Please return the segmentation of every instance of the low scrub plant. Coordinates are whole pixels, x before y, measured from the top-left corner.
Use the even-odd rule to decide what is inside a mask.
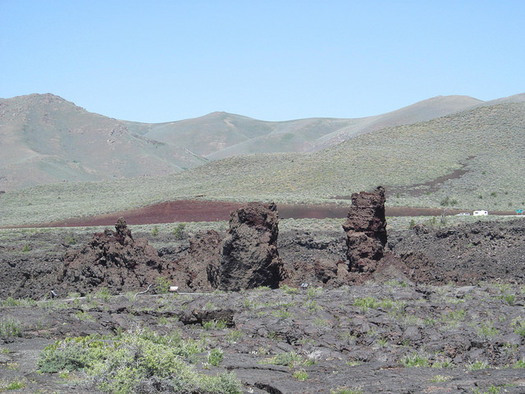
[[[230,330],[226,335],[226,340],[230,343],[235,343],[239,341],[243,336],[243,334],[241,331],[237,330]]]
[[[504,300],[506,301],[508,305],[513,306],[515,302],[516,296],[513,294],[505,294],[504,296]]]
[[[467,366],[467,370],[468,370],[472,371],[485,369],[489,367],[488,363],[484,361],[474,361],[476,362],[469,363]]]
[[[460,322],[464,321],[466,317],[466,312],[463,308],[458,310],[452,311],[444,314],[440,317],[443,322],[451,327],[456,327],[458,326]]]
[[[323,307],[318,304],[317,301],[313,300],[309,300],[305,302],[305,305],[308,309],[310,313],[314,313],[319,311],[323,309]]]
[[[374,309],[379,307],[381,305],[379,301],[373,297],[367,297],[363,298],[359,298],[354,301],[354,306],[360,307],[362,313],[366,313],[370,307],[371,308]]]
[[[513,364],[513,368],[525,368],[525,358],[521,358],[523,359],[517,361],[517,362]]]
[[[307,295],[308,299],[311,299],[320,295],[321,295],[322,291],[322,287],[309,287],[307,291]]]
[[[173,392],[202,392],[241,393],[241,385],[232,373],[224,373],[213,376],[199,373],[192,364],[197,361],[205,348],[202,342],[193,340],[183,339],[178,332],[166,335],[161,335],[149,330],[139,330],[132,333],[125,333],[118,337],[103,337],[94,335],[85,337],[67,338],[62,341],[58,341],[44,349],[38,361],[39,372],[47,373],[52,372],[82,370],[90,377],[89,381],[100,390],[107,392],[120,393],[136,392],[141,382],[152,380],[160,381]],[[207,357],[203,361],[215,366],[222,360],[222,349],[210,349]]]
[[[34,306],[38,303],[34,300],[29,298],[25,299],[13,299],[12,297],[8,297],[8,298],[4,300],[0,300],[0,308],[5,307],[19,307],[17,306],[23,307]]]
[[[402,364],[406,367],[408,368],[421,367],[429,367],[430,365],[428,357],[420,355],[421,354],[415,353],[414,354],[405,356],[402,360]]]
[[[10,382],[0,382],[0,392],[5,391],[20,390],[25,388],[27,384],[26,385],[26,381],[18,379]]]
[[[281,319],[286,319],[291,316],[291,312],[284,308],[280,308],[280,309],[273,311],[272,310],[272,315]]]
[[[211,330],[215,329],[218,330],[222,330],[226,328],[227,326],[227,322],[223,320],[217,320],[219,321],[214,320],[210,320],[203,323],[203,328],[206,330]]]
[[[219,366],[219,365],[223,358],[223,353],[222,349],[218,348],[214,348],[209,351],[208,356],[208,363],[213,366]]]
[[[155,281],[155,289],[157,293],[162,294],[167,294],[169,291],[170,286],[170,282],[166,278],[162,276],[158,276]]]
[[[151,234],[153,237],[157,237],[159,234],[159,230],[158,226],[154,226],[152,230]]]
[[[290,351],[292,352],[282,353],[278,354],[273,357],[265,359],[262,363],[265,364],[279,365],[286,366],[290,368],[296,368],[302,366],[308,366],[313,365],[314,362],[298,354],[294,351]]]
[[[475,394],[499,394],[501,391],[501,387],[493,385],[491,385],[488,389],[488,391],[482,391],[478,388],[474,389],[473,392]]]
[[[184,237],[185,224],[181,223],[180,223],[174,228],[173,233],[173,234],[176,240],[182,240]]]
[[[294,378],[300,381],[305,381],[310,377],[304,369],[300,369],[302,370],[295,371],[293,375]]]
[[[478,333],[481,337],[489,339],[495,336],[499,333],[499,330],[494,327],[492,321],[487,321],[489,322],[484,323],[483,322],[478,330]]]
[[[107,288],[103,287],[94,294],[96,295],[94,295],[96,299],[99,299],[106,302],[110,300],[111,294]]]
[[[436,375],[431,378],[431,382],[436,383],[446,382],[447,381],[451,379],[451,377],[447,376],[440,375]]]
[[[17,319],[9,318],[4,318],[0,319],[0,338],[5,338],[18,337],[22,336],[22,328],[21,324]]]
[[[280,287],[284,292],[286,294],[297,294],[299,293],[299,289],[292,287],[289,286],[285,284]]]
[[[525,318],[517,317],[519,318],[515,318],[511,323],[514,328],[515,333],[525,338]]]

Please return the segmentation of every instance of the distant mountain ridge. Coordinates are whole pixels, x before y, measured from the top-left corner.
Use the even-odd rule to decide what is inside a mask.
[[[197,118],[157,124],[149,124],[114,119],[90,112],[60,97],[48,93],[23,96],[0,100],[0,190],[15,190],[23,187],[60,182],[81,181],[94,181],[132,177],[165,175],[200,166],[208,161],[247,154],[289,152],[314,152],[343,142],[362,134],[369,133],[388,127],[420,122],[467,110],[478,106],[491,104],[466,96],[438,96],[386,114],[363,118],[349,119],[314,118],[275,122],[263,121],[224,112],[216,112]],[[525,100],[525,94],[498,100],[502,102],[519,102]]]

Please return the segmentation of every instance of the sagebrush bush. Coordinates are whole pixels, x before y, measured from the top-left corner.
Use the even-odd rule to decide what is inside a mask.
[[[38,362],[40,372],[57,372],[63,370],[69,371],[82,369],[90,378],[91,383],[102,391],[117,393],[136,392],[138,387],[153,381],[161,382],[164,387],[174,392],[241,393],[241,386],[232,373],[225,373],[214,376],[206,375],[197,372],[191,363],[198,360],[197,356],[206,350],[203,342],[182,338],[179,332],[168,335],[160,335],[150,330],[141,330],[109,338],[94,336],[71,338],[56,342],[44,349]],[[217,367],[222,359],[222,350],[212,348],[202,361]]]
[[[21,324],[17,319],[9,318],[4,318],[0,319],[0,338],[4,338],[17,337],[22,336],[22,329]]]

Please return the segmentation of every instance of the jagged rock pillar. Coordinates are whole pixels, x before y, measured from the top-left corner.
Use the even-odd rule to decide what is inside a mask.
[[[346,222],[343,224],[343,228],[346,233],[347,255],[350,271],[357,272],[371,272],[375,271],[378,261],[383,257],[384,250],[387,240],[385,212],[385,192],[383,187],[379,186],[375,191],[355,193],[351,195],[352,203]]]
[[[277,288],[282,274],[282,263],[277,250],[278,226],[278,216],[277,209],[275,204],[248,203],[230,214],[228,234],[222,244],[222,251],[219,265],[213,277],[213,281],[220,290],[236,291],[263,286],[268,286],[272,288]]]
[[[134,239],[124,219],[120,217],[115,226],[116,232],[108,229],[101,233],[95,233],[89,243],[77,250],[67,252],[64,257],[64,264],[57,278],[64,289],[73,289],[83,294],[89,293],[101,287],[106,287],[112,294],[127,290],[135,290],[143,288],[153,283],[163,268],[162,262],[156,251],[145,238]]]

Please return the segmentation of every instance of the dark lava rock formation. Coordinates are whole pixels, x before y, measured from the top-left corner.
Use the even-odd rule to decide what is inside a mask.
[[[107,287],[111,293],[117,293],[129,289],[140,289],[154,282],[155,278],[159,276],[162,270],[162,262],[154,248],[150,246],[145,238],[133,239],[124,219],[120,218],[115,225],[116,231],[108,229],[101,233],[95,233],[89,243],[80,249],[65,254],[63,270],[58,274],[58,280],[66,287],[73,287],[83,294],[88,293],[99,287]]]
[[[519,219],[514,221],[498,222],[479,221],[472,223],[446,227],[420,224],[410,230],[391,232],[388,242],[388,247],[394,253],[399,256],[411,271],[414,280],[421,283],[441,284],[451,282],[463,285],[475,284],[480,281],[503,280],[521,283],[525,280],[525,272],[523,265],[525,258],[525,220]]]
[[[282,262],[277,251],[278,223],[277,209],[275,204],[248,203],[230,214],[229,229],[227,237],[223,240],[220,262],[217,267],[212,267],[209,271],[213,286],[223,290],[235,291],[263,286],[278,288],[282,274]]]
[[[222,241],[220,234],[213,230],[198,233],[189,240],[189,248],[186,255],[170,263],[168,269],[171,274],[170,280],[183,290],[211,291],[217,288],[211,282],[215,276],[220,260],[220,253]]]
[[[351,195],[352,203],[346,222],[343,224],[343,228],[346,233],[347,257],[348,258],[350,271],[357,272],[372,272],[376,270],[377,262],[381,260],[384,254],[384,250],[387,240],[385,212],[385,193],[384,188],[380,186],[373,192],[365,192],[355,193]]]

